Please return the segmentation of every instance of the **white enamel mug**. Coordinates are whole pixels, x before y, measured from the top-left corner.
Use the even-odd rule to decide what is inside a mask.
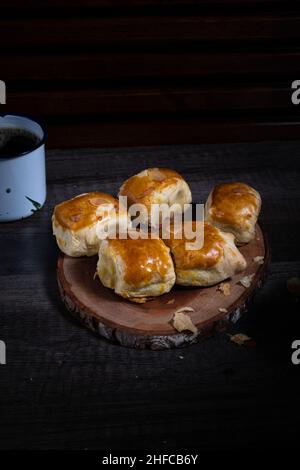
[[[44,205],[46,198],[45,146],[46,131],[41,125],[32,119],[19,115],[5,115],[0,117],[0,133],[4,134],[8,132],[14,133],[21,129],[37,137],[36,142],[30,149],[22,153],[12,156],[0,155],[0,222],[18,220],[30,216]]]

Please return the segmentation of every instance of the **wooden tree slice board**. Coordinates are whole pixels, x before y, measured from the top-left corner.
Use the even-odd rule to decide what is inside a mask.
[[[231,292],[228,297],[218,290],[218,285],[206,288],[192,288],[176,286],[167,294],[143,304],[132,303],[116,295],[112,290],[105,287],[94,276],[96,269],[97,257],[91,257],[73,258],[60,253],[58,261],[57,274],[61,296],[68,310],[101,336],[125,346],[137,348],[166,349],[174,347],[180,347],[195,342],[212,331],[216,327],[224,328],[229,321],[236,322],[247,306],[256,289],[261,286],[265,275],[270,256],[267,240],[260,227],[257,224],[255,237],[250,243],[240,248],[247,261],[247,269],[242,273],[228,280],[231,286]],[[198,329],[198,336],[188,332],[179,332],[172,326],[172,320],[175,310],[187,306],[192,307],[195,311],[188,313]],[[254,274],[250,287],[246,288],[239,284],[239,279],[250,274]],[[264,256],[263,264],[259,264],[252,259],[257,256]],[[227,312],[220,312],[218,308],[225,308]]]

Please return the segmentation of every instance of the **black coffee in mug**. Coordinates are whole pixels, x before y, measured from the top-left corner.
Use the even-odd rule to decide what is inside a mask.
[[[7,157],[13,157],[24,153],[29,152],[35,148],[40,142],[40,138],[36,135],[25,129],[14,127],[0,128],[0,158]]]

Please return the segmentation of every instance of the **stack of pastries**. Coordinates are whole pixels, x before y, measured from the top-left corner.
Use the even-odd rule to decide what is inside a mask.
[[[126,227],[129,235],[132,228],[130,215],[127,210],[134,204],[143,204],[149,215],[154,204],[166,204],[182,210],[185,204],[190,204],[192,199],[190,188],[182,176],[173,170],[161,168],[149,168],[127,179],[120,187],[119,196],[127,196],[128,208],[123,208],[113,196],[100,192],[85,193],[56,205],[52,218],[53,232],[62,252],[72,257],[98,255],[97,274],[100,281],[105,287],[112,289],[119,295],[131,301],[141,303],[170,291],[175,283],[184,286],[212,286],[244,270],[248,264],[237,246],[250,242],[254,238],[256,224],[261,206],[261,199],[258,192],[246,184],[236,182],[219,184],[213,188],[208,197],[205,207],[205,220],[202,224],[204,238],[201,247],[197,249],[189,249],[191,240],[185,238],[184,223],[182,227],[183,233],[178,237],[171,223],[168,237],[162,232],[150,237],[145,231],[137,238],[133,236],[123,237],[121,227]],[[191,222],[193,231],[197,230],[197,222]],[[108,235],[99,237],[99,229]],[[118,234],[111,239],[110,233]]]

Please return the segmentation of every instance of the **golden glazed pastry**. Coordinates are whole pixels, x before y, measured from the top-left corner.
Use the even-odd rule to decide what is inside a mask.
[[[235,236],[237,245],[247,243],[253,239],[255,232],[255,227],[261,208],[261,199],[259,193],[254,189],[246,184],[236,182],[232,183],[218,184],[211,192],[206,203],[205,210],[205,219],[225,232],[230,232]]]
[[[176,239],[174,233],[174,227],[171,227],[170,235],[170,239],[164,239],[165,243],[170,247],[175,266],[176,278],[176,283],[185,286],[210,286],[220,282],[242,271],[246,268],[246,261],[235,245],[233,235],[229,233],[223,233],[217,228],[207,222],[204,222],[204,240],[201,249],[188,250],[186,244],[194,240],[187,239],[184,233],[182,239]],[[192,222],[193,231],[196,231],[196,222]]]
[[[102,241],[99,250],[99,258],[97,266],[97,271],[99,278],[103,285],[109,288],[114,289],[115,293],[131,301],[135,302],[142,303],[153,297],[159,296],[170,291],[175,282],[175,275],[173,263],[168,248],[161,239],[134,239],[129,238],[125,239],[107,239]]]
[[[127,212],[121,209],[119,213],[119,204],[117,200],[110,195],[100,192],[93,192],[83,194],[61,203],[56,206],[52,218],[53,234],[55,235],[57,243],[60,249],[66,254],[73,257],[86,256],[91,256],[98,253],[100,239],[97,234],[97,229],[102,228],[111,229],[115,226],[118,227],[119,223],[127,223],[128,219]]]
[[[143,204],[146,208],[146,218],[140,215],[141,222],[150,224],[150,220],[146,219],[150,216],[151,204],[166,204],[170,206],[177,203],[179,210],[184,208],[184,204],[190,204],[192,199],[190,188],[182,176],[175,171],[170,169],[160,168],[149,168],[126,180],[121,187],[119,191],[119,196],[127,196],[128,207],[134,204]],[[176,209],[175,213],[179,211]]]

